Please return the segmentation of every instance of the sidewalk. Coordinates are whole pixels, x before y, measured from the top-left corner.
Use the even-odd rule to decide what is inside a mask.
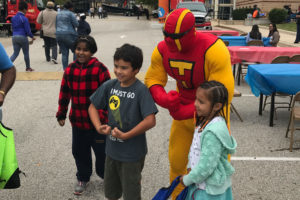
[[[295,32],[287,31],[279,29],[280,39],[278,46],[283,47],[300,47],[300,45],[298,44],[294,44],[295,38],[296,38],[296,34]],[[251,32],[252,26],[238,25],[219,24],[218,21],[214,20],[212,23],[213,28],[218,29],[226,29],[235,30],[240,32],[241,33],[239,34]],[[269,30],[267,26],[261,26],[260,24],[259,28],[260,32],[261,32],[263,37],[267,37],[269,32]]]

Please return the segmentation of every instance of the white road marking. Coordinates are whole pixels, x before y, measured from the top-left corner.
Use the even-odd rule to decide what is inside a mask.
[[[231,160],[240,161],[300,161],[300,158],[294,157],[231,157]]]
[[[242,94],[243,97],[256,97],[252,94]]]

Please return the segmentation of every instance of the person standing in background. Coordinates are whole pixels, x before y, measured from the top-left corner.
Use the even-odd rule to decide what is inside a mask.
[[[91,18],[95,18],[94,17],[95,10],[94,7],[91,7],[90,10]]]
[[[73,53],[73,59],[74,61],[76,56],[75,56],[74,52],[75,50],[74,46],[75,42],[77,39],[78,35],[76,30],[75,29],[79,24],[74,13],[72,12],[73,8],[73,4],[69,1],[64,4],[64,9],[57,13],[56,22],[56,39],[62,53],[62,59],[63,69],[64,69],[68,66],[69,62],[68,61],[69,55],[69,51],[70,49]]]
[[[103,18],[103,9],[101,5],[100,5],[98,9],[98,15],[99,19],[102,18]]]
[[[11,55],[10,59],[13,63],[18,56],[21,49],[22,49],[26,66],[26,71],[30,72],[35,71],[30,67],[29,48],[29,44],[32,44],[35,39],[31,31],[29,22],[25,15],[28,9],[28,6],[26,2],[22,1],[19,4],[19,10],[17,14],[11,19],[13,32],[12,42],[14,51],[12,57]],[[29,43],[28,39],[28,36],[33,39]]]
[[[85,21],[86,17],[84,13],[81,13],[80,16],[79,25],[77,29],[77,32],[79,36],[84,35],[89,35],[91,33],[91,29],[89,23]]]
[[[295,42],[293,43],[299,43],[300,39],[300,7],[299,5],[298,10],[296,17],[297,30]]]
[[[38,24],[42,24],[43,35],[43,39],[45,44],[45,51],[46,61],[50,63],[50,49],[52,49],[52,57],[51,61],[55,64],[57,64],[57,43],[55,34],[56,30],[56,19],[57,13],[54,9],[55,4],[51,1],[48,1],[45,10],[39,13],[37,20]]]

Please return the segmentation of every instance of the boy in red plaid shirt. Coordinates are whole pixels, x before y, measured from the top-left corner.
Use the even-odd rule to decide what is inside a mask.
[[[59,97],[59,104],[58,111],[56,115],[59,125],[64,127],[69,102],[71,99],[71,109],[69,114],[69,118],[72,126],[72,153],[74,157],[77,168],[77,172],[76,174],[78,182],[76,185],[74,194],[79,195],[84,191],[92,173],[92,161],[91,148],[93,149],[96,159],[96,172],[99,177],[104,178],[105,150],[105,141],[106,137],[97,133],[88,115],[88,110],[90,103],[89,97],[93,94],[94,91],[106,81],[110,79],[110,75],[108,70],[105,65],[98,61],[93,55],[97,50],[97,46],[95,40],[90,36],[80,36],[75,44],[75,52],[77,59],[66,68],[62,79]],[[107,111],[99,110],[99,114],[102,122],[107,124]]]

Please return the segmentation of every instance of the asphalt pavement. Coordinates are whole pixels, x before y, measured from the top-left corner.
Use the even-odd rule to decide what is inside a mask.
[[[17,155],[20,169],[26,173],[26,177],[20,174],[22,186],[16,190],[0,190],[0,199],[21,200],[70,200],[74,199],[91,200],[104,200],[103,181],[94,174],[85,193],[79,197],[73,195],[76,169],[71,150],[71,127],[68,121],[64,127],[59,126],[55,117],[58,105],[58,96],[62,71],[61,54],[58,58],[59,64],[47,63],[44,55],[43,42],[39,37],[30,48],[31,67],[36,71],[31,73],[26,72],[22,52],[14,63],[18,71],[18,79],[6,98],[3,108],[3,123],[14,130]],[[262,116],[258,116],[258,107],[259,99],[252,94],[248,85],[243,80],[240,86],[235,86],[243,95],[233,99],[233,103],[245,122],[240,121],[234,113],[231,114],[231,127],[232,135],[236,138],[238,145],[236,154],[232,156],[232,163],[236,170],[232,178],[234,198],[238,200],[295,200],[300,198],[300,192],[299,188],[300,182],[300,143],[294,144],[295,150],[289,153],[289,138],[285,138],[285,132],[288,121],[289,111],[282,109],[277,110],[277,117],[274,121],[274,127],[269,127],[269,107],[264,111]],[[95,38],[98,45],[98,52],[94,55],[107,66],[111,73],[113,73],[113,54],[116,48],[125,43],[133,44],[140,47],[144,54],[144,63],[138,78],[142,79],[150,63],[151,55],[154,48],[163,37],[161,29],[162,25],[155,20],[149,21],[142,17],[138,20],[134,17],[110,16],[106,19],[87,19],[92,29],[91,35]],[[147,132],[148,147],[149,151],[146,158],[142,181],[142,197],[146,200],[151,200],[160,187],[167,186],[169,178],[168,149],[169,132],[172,120],[168,113],[165,109],[159,108],[156,127]],[[10,38],[1,37],[0,40],[10,56],[13,51]],[[293,45],[285,34],[281,32],[281,44]],[[175,82],[171,78],[166,87],[167,91],[175,88]],[[250,31],[251,27],[239,26],[240,32]],[[215,24],[214,29],[234,28]],[[296,36],[289,35],[290,40]]]

